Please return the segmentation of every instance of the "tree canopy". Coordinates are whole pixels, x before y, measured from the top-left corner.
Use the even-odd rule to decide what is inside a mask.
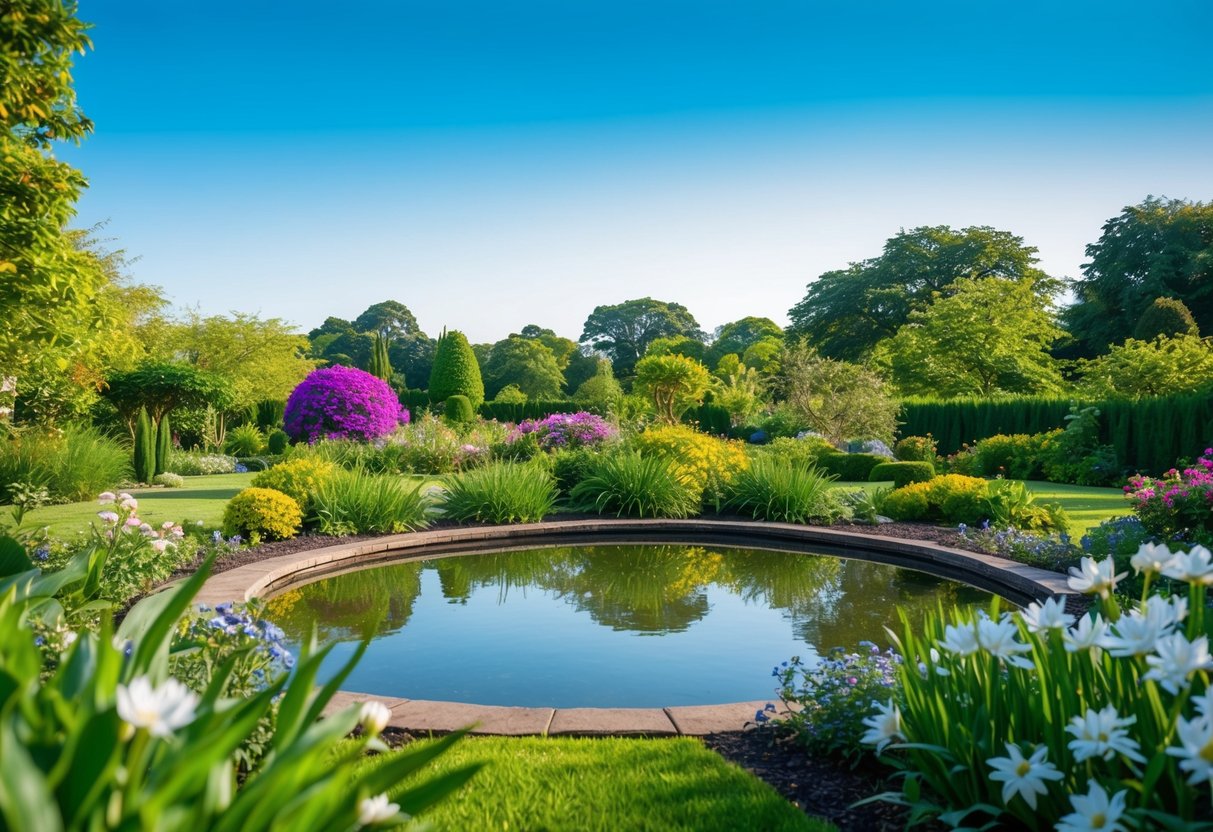
[[[1090,398],[1135,398],[1195,392],[1213,386],[1213,343],[1194,335],[1186,334],[1173,337],[1160,336],[1147,341],[1130,338],[1093,360],[1079,362],[1079,369],[1082,375],[1079,387]]]
[[[668,354],[645,356],[635,366],[636,377],[634,386],[637,392],[647,396],[653,401],[658,418],[672,425],[690,407],[700,401],[711,383],[711,377],[706,367],[694,359],[679,355]]]
[[[828,272],[809,285],[805,298],[790,310],[789,337],[804,338],[826,357],[855,361],[870,353],[879,341],[894,335],[910,318],[912,311],[924,309],[939,294],[948,295],[957,279],[997,277],[1012,281],[1026,281],[1040,297],[1051,298],[1061,287],[1061,283],[1037,268],[1036,248],[1026,245],[1018,236],[986,226],[969,227],[958,231],[944,225],[903,231],[888,240],[880,257],[852,264],[846,269]]]
[[[715,366],[723,356],[729,354],[744,355],[747,349],[759,342],[769,338],[779,341],[783,338],[783,329],[769,318],[750,316],[722,325],[716,329],[713,341],[706,357],[709,365]]]
[[[704,334],[690,312],[682,305],[660,301],[646,297],[612,305],[601,305],[595,308],[586,321],[580,341],[604,352],[611,358],[616,375],[630,375],[636,363],[644,355],[651,341],[662,337],[683,336],[703,341]]]
[[[875,373],[861,365],[824,358],[801,339],[786,344],[781,360],[779,388],[789,407],[829,441],[836,445],[850,439],[879,439],[888,443],[893,441],[900,405],[884,381]]]
[[[518,335],[512,336],[493,345],[484,367],[485,391],[488,398],[493,399],[506,387],[513,386],[533,400],[556,399],[560,397],[565,381],[552,351],[539,340],[526,338]]]

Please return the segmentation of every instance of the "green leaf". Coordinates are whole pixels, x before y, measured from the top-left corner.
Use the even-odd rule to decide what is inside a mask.
[[[8,577],[36,568],[28,556],[24,547],[16,539],[6,536],[0,536],[0,577]]]
[[[0,815],[5,821],[4,828],[18,832],[58,832],[63,828],[57,802],[45,778],[8,725],[4,724],[0,728],[0,758],[4,761],[0,768]]]

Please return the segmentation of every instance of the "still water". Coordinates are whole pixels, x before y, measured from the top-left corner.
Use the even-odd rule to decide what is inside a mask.
[[[989,593],[912,570],[833,556],[692,545],[606,545],[549,548],[470,556],[457,556],[365,569],[284,591],[268,602],[268,614],[297,645],[315,625],[320,640],[340,642],[327,661],[330,673],[349,655],[363,632],[372,633],[372,644],[342,688],[376,695],[506,705],[565,707],[661,707],[772,698],[772,667],[794,655],[810,661],[836,645],[852,649],[865,639],[885,646],[884,626],[897,627],[897,606],[917,616],[937,605],[988,605]]]

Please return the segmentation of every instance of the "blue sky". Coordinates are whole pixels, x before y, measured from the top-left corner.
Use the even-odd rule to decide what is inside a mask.
[[[533,321],[575,338],[593,306],[645,295],[684,303],[706,328],[752,313],[781,321],[815,275],[879,253],[882,242],[903,226],[989,224],[1022,235],[1053,274],[1075,276],[1103,221],[1149,194],[1213,199],[1213,73],[1208,70],[1213,6],[1202,1],[933,3],[887,2],[420,2],[369,0],[341,8],[331,3],[80,0],[97,48],[76,65],[80,100],[98,130],[82,147],[61,150],[93,183],[80,205],[81,225],[109,219],[107,234],[138,259],[131,270],[138,280],[162,285],[174,302],[210,313],[237,309],[287,318],[306,330],[330,315],[352,318],[370,303],[393,297],[409,306],[432,335],[444,326],[463,329],[475,341],[495,340]]]

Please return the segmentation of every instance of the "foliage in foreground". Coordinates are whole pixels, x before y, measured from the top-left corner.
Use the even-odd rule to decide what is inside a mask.
[[[0,438],[0,502],[12,502],[14,487],[22,485],[45,489],[48,501],[67,502],[84,500],[107,488],[115,487],[130,474],[130,452],[92,427],[67,426],[61,430],[53,431],[34,428],[13,431]]]
[[[392,534],[424,528],[428,523],[430,500],[422,491],[422,482],[412,483],[399,477],[373,474],[360,470],[337,472],[322,482],[313,497],[310,524],[323,534],[341,535],[371,533]]]
[[[555,480],[545,468],[531,463],[499,462],[447,477],[443,482],[445,492],[442,499],[442,508],[445,517],[461,522],[484,522],[497,524],[538,522],[551,512],[556,503],[557,491]]]
[[[698,513],[700,506],[700,491],[681,472],[676,464],[660,456],[644,456],[634,453],[613,453],[599,456],[589,464],[587,474],[569,493],[569,503],[573,510],[624,517],[647,518],[651,517],[684,518]]]
[[[785,460],[764,456],[755,459],[748,469],[738,472],[730,486],[724,507],[730,511],[773,522],[802,523],[828,523],[837,518],[844,510],[830,487],[834,478],[814,468],[795,465]]]

